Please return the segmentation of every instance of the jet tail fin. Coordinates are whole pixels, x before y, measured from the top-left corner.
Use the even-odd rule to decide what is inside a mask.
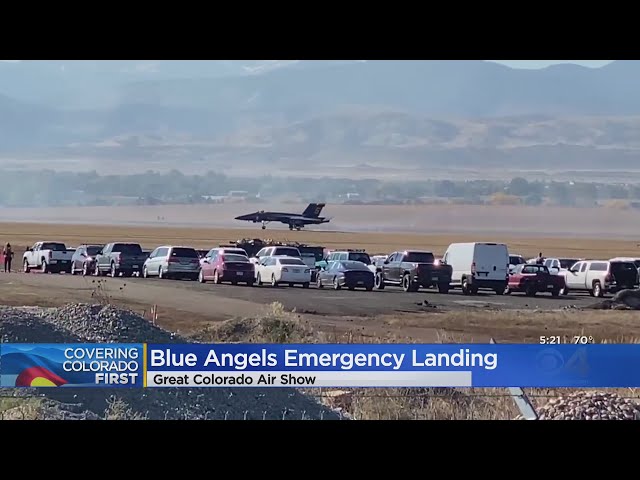
[[[312,203],[308,205],[308,206],[304,211],[302,215],[305,217],[314,218],[318,218],[319,216],[326,204],[324,203]]]

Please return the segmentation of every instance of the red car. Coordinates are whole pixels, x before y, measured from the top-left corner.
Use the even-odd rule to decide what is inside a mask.
[[[523,292],[528,296],[534,296],[538,293],[550,293],[554,297],[558,297],[565,285],[564,281],[564,277],[551,274],[546,266],[534,264],[520,264],[515,267],[509,277],[507,290],[505,293],[509,294],[513,292]]]
[[[221,254],[217,252],[200,260],[201,269],[199,275],[199,282],[204,283],[210,280],[217,284],[228,282],[234,285],[242,283],[253,286],[255,282],[255,267],[246,256],[235,254]]]

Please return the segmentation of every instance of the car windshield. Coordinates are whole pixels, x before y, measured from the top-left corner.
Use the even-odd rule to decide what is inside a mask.
[[[341,262],[341,269],[346,270],[364,270],[369,271],[369,270],[366,264],[362,262],[356,261],[349,261],[345,262]]]
[[[300,252],[297,248],[293,248],[279,247],[280,248],[276,248],[274,252],[274,256],[283,256],[298,257],[300,256]]]
[[[282,265],[293,265],[306,266],[301,260],[295,259],[280,259],[279,262]]]
[[[435,259],[433,254],[429,252],[409,252],[404,259],[405,262],[416,263],[434,263]]]
[[[576,259],[560,259],[560,267],[563,269],[568,269],[576,263],[577,263],[578,260]]]
[[[225,263],[226,262],[249,263],[249,259],[245,256],[236,254],[225,254],[223,258]]]
[[[242,249],[223,249],[222,253],[225,254],[230,254],[246,256],[246,251]]]
[[[196,250],[191,248],[177,248],[177,247],[172,249],[171,257],[186,258],[199,258],[198,254]]]
[[[138,244],[114,244],[112,252],[117,253],[121,253],[127,255],[142,255],[142,247]]]
[[[510,256],[509,259],[509,263],[512,265],[517,265],[525,263],[525,259],[520,256]]]
[[[542,265],[527,265],[522,268],[522,273],[527,274],[548,273],[549,273],[548,269],[546,266]]]
[[[59,243],[50,242],[46,243],[43,243],[41,249],[43,250],[62,251],[66,251],[67,249],[66,245],[63,243]]]
[[[88,246],[87,249],[87,254],[91,256],[95,255],[102,250],[102,246]]]
[[[355,253],[351,252],[353,253],[349,253],[349,260],[353,262],[360,262],[366,265],[370,265],[371,264],[371,260],[369,255],[365,253]]]

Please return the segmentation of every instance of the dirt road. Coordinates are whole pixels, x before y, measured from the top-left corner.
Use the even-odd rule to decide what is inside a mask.
[[[288,310],[327,316],[362,316],[385,315],[401,312],[415,312],[424,311],[424,301],[446,310],[481,309],[526,309],[551,310],[570,305],[583,306],[593,303],[594,299],[588,296],[568,296],[555,299],[546,294],[531,298],[520,295],[498,296],[492,293],[483,293],[476,296],[465,296],[455,290],[446,296],[427,289],[416,293],[405,293],[401,289],[390,287],[382,291],[335,291],[331,289],[273,287],[267,286],[250,288],[242,286],[203,284],[197,282],[135,278],[121,279],[74,276],[66,274],[13,273],[0,275],[0,287],[22,297],[40,298],[50,302],[65,299],[69,301],[96,300],[107,295],[114,299],[141,305],[156,305],[174,310],[189,312],[216,320],[237,316],[253,315],[262,310],[262,305],[279,302]]]

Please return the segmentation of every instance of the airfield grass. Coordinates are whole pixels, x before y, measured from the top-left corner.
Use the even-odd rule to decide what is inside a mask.
[[[290,241],[323,246],[327,248],[362,248],[371,254],[384,254],[403,249],[420,249],[433,251],[436,255],[442,255],[450,243],[475,241],[469,234],[432,235],[416,233],[358,233],[314,231],[292,232],[285,230],[275,230],[212,228],[164,227],[96,225],[66,225],[35,223],[0,223],[0,242],[11,242],[18,259],[27,247],[38,241],[63,241],[71,247],[84,243],[107,243],[113,241],[128,241],[140,243],[145,249],[152,249],[163,244],[186,245],[204,249],[213,247],[243,238],[259,238],[280,241]],[[547,256],[563,256],[581,258],[606,259],[616,256],[640,256],[640,249],[636,241],[607,239],[605,235],[600,239],[576,238],[544,238],[497,235],[483,235],[481,240],[507,243],[511,252],[534,258],[541,251]]]

